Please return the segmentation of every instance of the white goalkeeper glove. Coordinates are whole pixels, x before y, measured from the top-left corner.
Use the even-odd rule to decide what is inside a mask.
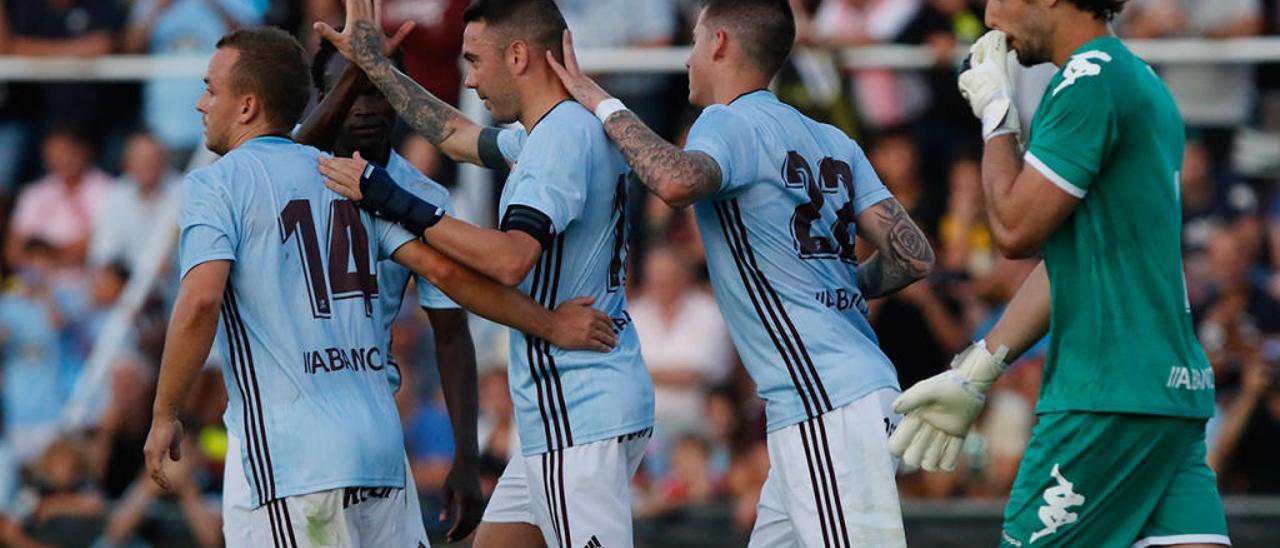
[[[890,451],[902,458],[903,463],[914,468],[922,468],[928,471],[953,470],[969,428],[984,407],[986,393],[1007,367],[1003,361],[1009,350],[1002,345],[994,355],[988,351],[985,341],[979,341],[953,358],[952,369],[918,383],[900,395],[894,402],[894,412],[907,415],[889,439]]]
[[[1020,134],[1020,120],[1013,102],[1014,90],[1008,67],[1008,45],[1006,33],[1000,31],[990,31],[982,37],[971,47],[966,69],[959,77],[960,92],[969,102],[975,116],[981,120],[984,141],[1003,134]]]

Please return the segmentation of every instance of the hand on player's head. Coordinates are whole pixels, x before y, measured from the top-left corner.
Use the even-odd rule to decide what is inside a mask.
[[[364,68],[390,55],[413,29],[416,24],[411,21],[403,23],[390,39],[385,38],[381,28],[380,0],[346,0],[346,19],[343,29],[340,33],[325,22],[317,22],[312,26],[322,38],[331,42],[343,57]]]
[[[549,49],[546,53],[547,61],[574,99],[589,110],[594,112],[599,104],[611,97],[599,85],[590,78],[582,73],[573,48],[572,35],[570,31],[566,30],[563,35],[563,46],[564,64],[560,63]]]

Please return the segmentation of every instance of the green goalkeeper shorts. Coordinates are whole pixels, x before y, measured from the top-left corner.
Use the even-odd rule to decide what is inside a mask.
[[[1032,434],[1005,511],[1001,546],[1024,547],[1140,547],[1192,543],[1230,545],[1223,507],[1216,486],[1215,473],[1206,465],[1205,420],[1147,415],[1071,412],[1042,415]]]

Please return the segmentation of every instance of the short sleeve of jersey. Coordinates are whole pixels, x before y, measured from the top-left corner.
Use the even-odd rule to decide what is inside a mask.
[[[514,164],[522,151],[527,138],[527,133],[522,129],[502,129],[497,136],[497,143],[499,151],[509,164]]]
[[[400,247],[418,238],[397,224],[378,217],[372,217],[372,226],[376,233],[378,248],[377,260],[390,260],[394,254]]]
[[[558,132],[547,131],[536,139],[526,141],[519,164],[508,184],[515,184],[507,207],[519,205],[534,209],[543,214],[550,220],[557,233],[563,233],[569,224],[581,215],[585,205],[588,174],[587,147],[585,143],[575,142],[577,133],[572,131]]]
[[[750,181],[753,175],[747,167],[756,165],[756,149],[753,129],[742,118],[724,106],[714,105],[706,109],[689,130],[685,151],[703,152],[715,160],[721,171],[722,177],[720,193],[728,192]]]
[[[1026,162],[1064,191],[1077,198],[1083,198],[1090,189],[1091,183],[1098,175],[1117,134],[1116,103],[1110,95],[1106,78],[1107,62],[1093,61],[1102,67],[1100,75],[1080,76],[1074,80],[1066,79],[1057,84],[1051,83],[1051,88],[1031,131],[1031,139],[1025,156]],[[1074,59],[1069,64],[1073,64],[1081,61]]]
[[[855,142],[850,141],[853,151],[853,197],[854,213],[858,214],[892,196],[879,177],[865,153]]]
[[[183,182],[183,200],[179,216],[180,237],[179,242],[179,260],[181,278],[185,276],[194,267],[207,262],[219,260],[235,261],[239,240],[239,230],[236,222],[235,205],[229,190],[220,179],[208,175],[208,171],[197,171],[188,175]]]

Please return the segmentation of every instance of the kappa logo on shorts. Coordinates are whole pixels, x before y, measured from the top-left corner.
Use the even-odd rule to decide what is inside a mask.
[[[1075,522],[1078,518],[1078,514],[1067,509],[1084,504],[1087,499],[1073,491],[1073,484],[1060,474],[1059,464],[1055,464],[1050,475],[1056,480],[1058,484],[1045,490],[1043,496],[1046,506],[1042,506],[1038,511],[1038,515],[1045,527],[1031,535],[1029,543],[1033,544],[1040,538],[1056,533],[1060,527]]]

